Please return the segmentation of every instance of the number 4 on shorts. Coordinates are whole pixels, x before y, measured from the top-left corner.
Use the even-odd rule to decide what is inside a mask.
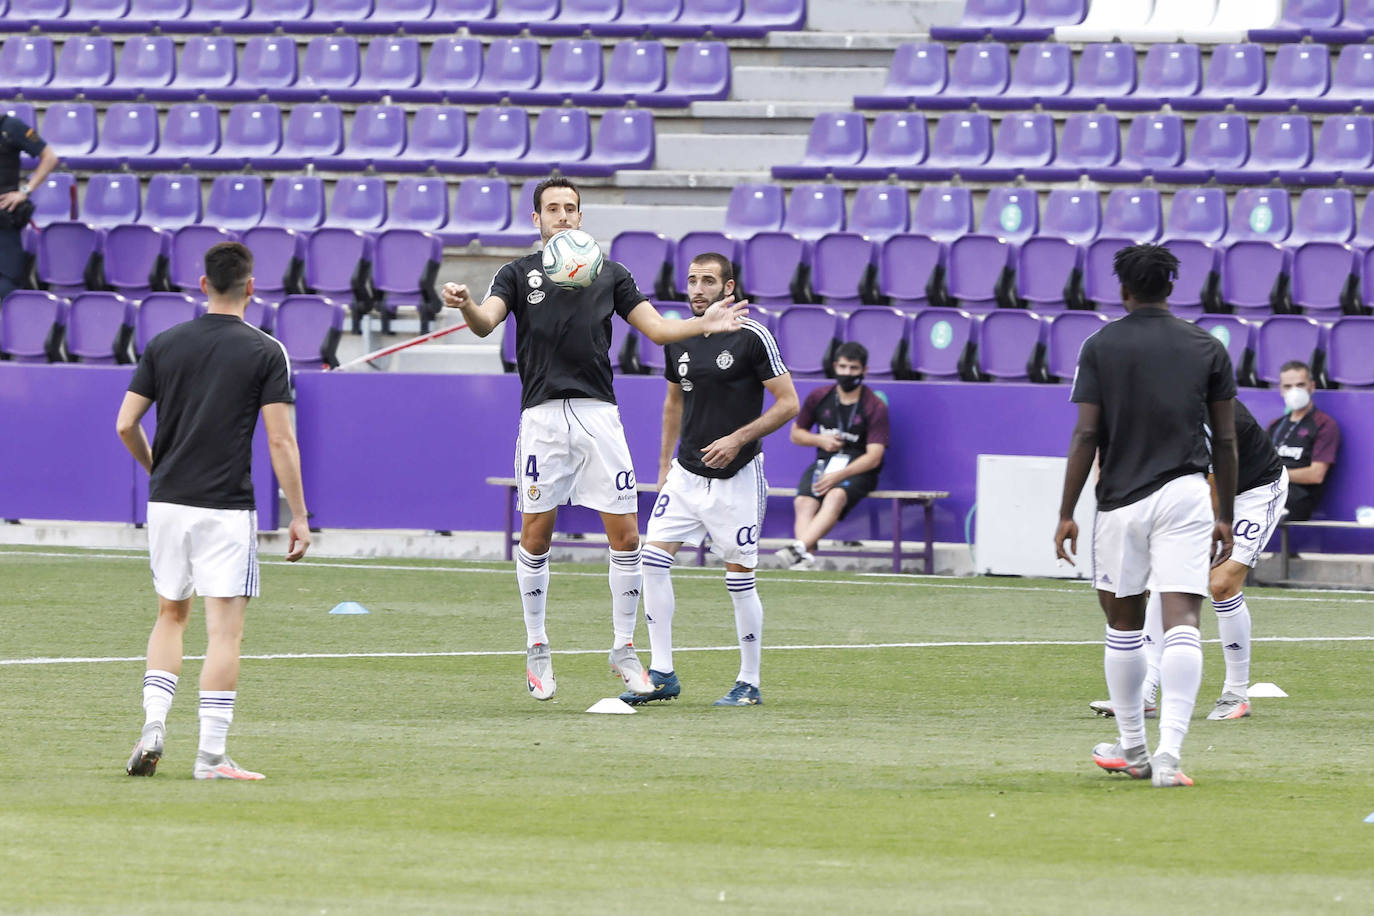
[[[537,469],[536,456],[530,455],[527,459],[525,466],[524,475],[536,483],[540,477]]]

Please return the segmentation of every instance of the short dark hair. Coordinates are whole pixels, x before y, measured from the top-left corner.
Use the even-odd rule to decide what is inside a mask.
[[[212,290],[221,295],[228,294],[244,286],[252,275],[254,260],[251,250],[246,246],[237,242],[222,242],[209,247],[204,256],[205,275]]]
[[[1310,380],[1312,377],[1311,367],[1305,362],[1300,360],[1289,360],[1281,365],[1280,369],[1280,373],[1290,371],[1301,370],[1307,373]]]
[[[837,361],[841,359],[845,359],[857,362],[866,368],[868,361],[868,352],[865,346],[855,341],[846,341],[836,347],[832,361]]]
[[[1123,248],[1117,251],[1114,257],[1114,272],[1132,299],[1142,303],[1153,303],[1164,302],[1172,289],[1172,281],[1178,276],[1179,262],[1176,256],[1164,246],[1152,244],[1140,244]]]
[[[723,284],[734,279],[733,266],[730,260],[722,254],[715,252],[705,252],[696,255],[691,258],[690,264],[707,264],[712,265],[719,270],[721,282]]]
[[[577,199],[577,207],[580,212],[580,192],[577,188],[568,178],[561,176],[553,176],[538,183],[535,187],[533,193],[534,209],[536,213],[542,209],[542,196],[545,190],[552,188],[567,188],[573,191]]]

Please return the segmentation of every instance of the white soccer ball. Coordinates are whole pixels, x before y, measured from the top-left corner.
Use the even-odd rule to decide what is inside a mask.
[[[573,290],[586,288],[594,281],[601,271],[604,261],[603,254],[596,240],[588,233],[575,229],[568,229],[560,232],[551,237],[543,248],[542,265],[544,272],[553,283],[562,288]]]

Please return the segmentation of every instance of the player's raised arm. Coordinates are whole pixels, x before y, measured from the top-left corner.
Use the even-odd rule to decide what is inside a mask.
[[[466,285],[450,282],[445,284],[441,293],[442,301],[447,308],[459,308],[471,331],[479,337],[485,337],[503,321],[509,312],[505,299],[497,295],[491,295],[479,304],[472,297]]]
[[[736,303],[732,297],[728,297],[711,305],[704,314],[683,320],[665,319],[649,301],[641,301],[628,315],[626,320],[633,326],[656,344],[663,345],[710,333],[726,333],[740,329],[740,320],[748,315],[747,300]]]

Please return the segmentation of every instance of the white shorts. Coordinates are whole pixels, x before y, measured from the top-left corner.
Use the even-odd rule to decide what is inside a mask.
[[[1234,505],[1234,546],[1231,559],[1251,568],[1256,566],[1262,550],[1272,537],[1286,505],[1289,479],[1286,467],[1278,479],[1270,483],[1237,494]]]
[[[193,592],[202,597],[256,597],[259,593],[256,511],[244,509],[215,509],[160,502],[148,502],[147,523],[151,566],[155,590],[163,598],[178,601],[190,598]]]
[[[1162,592],[1175,592],[1205,596],[1209,594],[1211,538],[1214,522],[1210,488],[1205,475],[1195,474],[1176,478],[1143,499],[1118,509],[1098,512],[1095,519],[1092,544],[1093,584],[1098,589],[1112,592],[1119,598],[1145,593],[1148,585]]]
[[[767,484],[763,471],[763,457],[761,453],[732,477],[723,479],[704,477],[686,470],[674,460],[663,488],[650,515],[646,537],[648,542],[700,544],[707,534],[711,539],[711,550],[725,562],[755,569],[758,559],[758,543],[766,505]]]
[[[613,404],[589,398],[551,400],[522,411],[515,458],[515,476],[519,483],[519,506],[521,513],[544,513],[568,502],[606,513],[628,514],[637,512],[637,492],[634,472],[618,408]]]

